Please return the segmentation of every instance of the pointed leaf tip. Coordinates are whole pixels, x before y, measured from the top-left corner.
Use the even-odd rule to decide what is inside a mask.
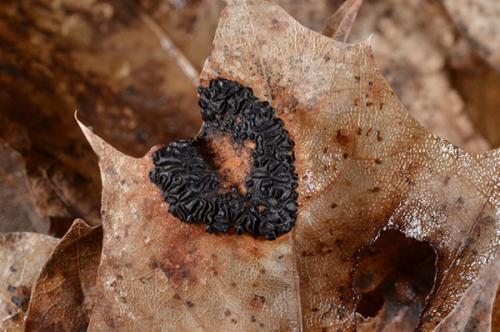
[[[77,115],[77,111],[75,111],[75,119],[77,123],[81,129],[85,137],[100,160],[106,155],[121,155],[126,156],[115,148],[109,144],[103,139],[99,136],[94,133],[90,128],[85,125],[79,120]]]

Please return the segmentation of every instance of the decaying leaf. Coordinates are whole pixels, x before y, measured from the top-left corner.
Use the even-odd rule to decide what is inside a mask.
[[[435,329],[436,332],[449,331],[492,331],[492,321],[493,307],[500,279],[500,259],[492,262],[485,268],[460,300],[456,307]],[[498,329],[498,326],[494,328]]]
[[[30,298],[31,288],[40,271],[48,258],[52,250],[59,240],[50,236],[34,233],[6,233],[0,235],[0,331],[24,331],[24,313],[26,312]]]
[[[99,156],[103,182],[103,249],[97,284],[97,302],[92,313],[89,329],[94,330],[120,329],[129,331],[145,329],[152,327],[187,330],[194,330],[216,328],[222,330],[288,329],[300,325],[298,313],[297,288],[292,249],[287,235],[275,241],[256,241],[249,236],[241,237],[215,236],[180,222],[169,214],[155,186],[150,182],[148,173],[153,166],[150,154],[142,159],[136,159],[123,155],[93,134],[85,127],[81,127]]]
[[[211,44],[217,23],[219,14],[223,6],[223,1],[204,0],[200,1],[194,0],[181,1],[177,2],[138,0],[140,7],[161,30],[156,32],[160,38],[169,38],[171,42],[190,63],[196,71],[194,80],[197,80],[197,76],[201,68],[206,57],[210,52],[212,46]],[[178,61],[177,57],[173,57],[173,61]]]
[[[90,227],[82,220],[77,219],[54,249],[33,286],[28,311],[26,315],[26,329],[30,331],[81,331],[86,330],[95,300],[95,285],[101,252],[102,230],[101,226]]]
[[[500,19],[500,2],[493,0],[446,0],[443,2],[451,17],[456,24],[458,28],[469,40],[478,53],[494,67],[500,73],[500,26],[498,23]]]
[[[252,88],[255,96],[272,104],[295,143],[296,168],[299,174],[299,212],[294,230],[272,242],[247,236],[207,234],[202,228],[182,223],[169,214],[160,193],[149,180],[148,173],[153,167],[151,152],[141,159],[130,158],[113,148],[83,125],[82,130],[98,156],[103,184],[102,219],[104,232],[103,251],[97,281],[97,301],[88,328],[95,330],[140,330],[152,326],[172,330],[352,330],[356,327],[358,298],[353,279],[359,253],[372,244],[384,230],[398,230],[411,239],[428,242],[436,253],[434,284],[429,297],[422,299],[408,298],[421,306],[420,318],[408,327],[431,331],[457,307],[464,295],[485,268],[495,260],[499,241],[500,149],[479,155],[468,153],[426,131],[405,110],[375,64],[370,46],[366,44],[343,44],[304,28],[279,7],[267,1],[231,0],[221,16],[211,57],[207,60],[202,75],[202,85],[219,76]]]
[[[0,71],[0,101],[2,105],[0,112],[0,135],[11,147],[20,153],[24,160],[30,191],[35,202],[37,212],[44,218],[72,218],[77,215],[84,216],[94,223],[99,223],[98,208],[99,204],[98,195],[100,188],[98,173],[95,166],[95,158],[86,146],[84,141],[76,135],[74,127],[59,111],[65,109],[57,98],[43,89],[37,91],[36,84],[46,86],[46,82],[39,82],[23,76],[17,80]],[[35,76],[44,75],[35,69],[31,74]],[[41,104],[32,103],[26,95],[32,97]],[[18,86],[20,80],[27,84],[25,88]],[[40,107],[45,110],[41,112],[36,111],[40,104],[47,105]],[[6,55],[6,51],[0,55],[3,62]],[[23,60],[14,56],[19,62]],[[25,61],[25,65],[31,61]]]
[[[390,83],[397,95],[413,117],[428,130],[469,152],[486,152],[490,146],[480,131],[476,131],[465,110],[468,105],[450,81],[448,66],[450,53],[463,44],[447,14],[438,1],[426,0],[405,1],[389,0],[366,0],[361,7],[348,41],[364,41],[370,36],[375,58],[385,77]],[[490,86],[481,84],[481,90],[487,90]],[[468,56],[470,47],[464,53]]]
[[[29,231],[36,231],[40,233],[48,233],[49,223],[47,219],[40,216],[36,211],[34,201],[30,191],[24,163],[19,153],[0,141],[0,201],[9,203],[3,205],[0,214],[0,232]]]

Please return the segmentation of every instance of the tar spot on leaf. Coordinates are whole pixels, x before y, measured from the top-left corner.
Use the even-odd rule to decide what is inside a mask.
[[[198,91],[200,96],[199,102],[204,123],[200,134],[196,139],[175,141],[155,152],[153,159],[156,168],[150,173],[150,179],[160,188],[172,214],[185,223],[205,224],[207,231],[213,233],[225,233],[234,228],[238,234],[249,233],[255,236],[263,236],[271,240],[290,231],[295,224],[297,209],[297,175],[295,171],[294,143],[290,138],[282,120],[276,117],[275,110],[266,102],[260,102],[253,94],[252,90],[244,87],[235,82],[223,79],[218,79],[210,82],[209,88],[200,87]],[[221,180],[217,170],[210,166],[197,148],[214,132],[222,133],[231,135],[233,142],[242,145],[250,141],[254,147],[252,153],[253,165],[245,184],[247,192],[241,192],[236,188],[230,192],[221,192]]]

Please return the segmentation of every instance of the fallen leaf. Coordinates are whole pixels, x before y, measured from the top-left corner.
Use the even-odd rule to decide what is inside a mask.
[[[454,50],[463,44],[447,14],[440,3],[432,0],[419,0],[402,2],[395,0],[366,1],[362,5],[348,40],[352,42],[364,41],[369,37],[376,61],[395,92],[412,116],[429,131],[469,152],[485,152],[491,147],[485,139],[483,132],[470,120],[466,102],[450,79],[448,64]],[[480,84],[482,90],[488,90],[489,86]]]
[[[0,141],[0,202],[10,202],[1,207],[0,215],[0,232],[31,231],[35,231],[41,233],[48,233],[49,223],[47,219],[42,217],[36,212],[35,203],[31,194],[25,168],[24,161],[19,153]]]
[[[152,326],[176,330],[282,330],[355,329],[358,299],[352,282],[359,252],[374,242],[383,230],[398,230],[409,238],[430,243],[437,256],[433,289],[425,301],[418,324],[423,331],[430,331],[449,315],[486,265],[495,260],[498,243],[499,179],[500,149],[483,154],[470,154],[431,134],[410,117],[376,66],[368,43],[343,44],[304,28],[279,7],[267,1],[232,0],[222,14],[211,54],[201,75],[203,84],[220,76],[252,88],[255,95],[273,105],[295,142],[296,167],[299,174],[299,212],[294,230],[272,242],[245,236],[207,234],[202,228],[180,222],[167,212],[168,207],[147,175],[153,166],[150,152],[144,158],[136,159],[122,154],[81,124],[82,130],[98,156],[103,184],[102,218],[104,231],[103,250],[97,282],[97,302],[90,320],[90,330],[141,330]]]
[[[300,177],[299,190],[301,207],[295,230],[296,257],[299,273],[304,328],[331,327],[352,327],[354,322],[355,301],[350,288],[351,256],[370,241],[384,228],[399,229],[409,237],[430,242],[438,255],[434,292],[428,300],[419,325],[425,330],[431,329],[451,311],[461,296],[488,262],[494,260],[498,243],[498,214],[500,192],[498,186],[500,150],[484,154],[470,154],[430,134],[408,115],[375,65],[370,46],[365,43],[352,45],[335,42],[301,27],[279,8],[264,1],[255,3],[234,1],[230,3],[223,15],[214,42],[214,49],[204,69],[204,81],[220,76],[237,81],[252,88],[256,96],[271,103],[286,124],[296,143],[297,169]]]
[[[140,7],[162,30],[157,32],[160,38],[168,38],[190,62],[196,71],[194,80],[197,81],[199,72],[212,47],[211,43],[216,28],[219,15],[223,5],[223,1],[204,0],[200,1],[194,0],[165,2],[167,1],[160,1],[138,0]]]
[[[495,331],[500,325],[500,287],[498,288],[497,288],[495,301],[493,305],[493,315],[492,322],[493,330]]]
[[[148,172],[154,167],[150,154],[141,159],[131,158],[117,151],[91,132],[88,128],[81,125],[86,136],[99,157],[103,183],[103,198],[102,207],[104,236],[103,249],[97,284],[97,302],[92,313],[89,330],[139,330],[153,327],[186,330],[212,329],[225,330],[288,329],[299,326],[296,277],[288,235],[274,241],[256,241],[249,236],[241,237],[213,236],[203,230],[181,223],[167,212],[166,206],[154,185],[150,182]]]
[[[0,234],[0,330],[5,331],[24,331],[24,318],[30,297],[31,287],[54,247],[58,243],[58,239],[46,235],[25,232],[27,233],[10,233]]]
[[[102,230],[101,226],[90,227],[82,220],[77,219],[54,249],[33,285],[28,310],[26,316],[26,329],[30,331],[47,331],[51,330],[64,331],[81,331],[87,329],[91,312],[95,302],[95,285],[101,252]]]
[[[0,101],[2,105],[0,112],[0,137],[14,149],[20,153],[23,158],[27,173],[30,192],[34,200],[37,212],[43,218],[72,218],[76,216],[85,216],[92,223],[99,223],[98,207],[100,186],[95,157],[85,144],[84,140],[75,135],[74,123],[70,125],[65,118],[55,110],[65,109],[53,95],[43,97],[43,92],[28,92],[36,86],[24,89],[12,82],[5,84],[10,87],[3,89],[5,76],[0,74]],[[39,101],[44,98],[47,106],[42,108],[48,113],[32,111],[39,106],[32,103],[24,96],[23,91]],[[20,89],[12,95],[8,94],[12,87]],[[24,83],[31,85],[34,81],[27,79]],[[43,74],[35,71],[34,76]],[[4,59],[4,52],[0,57]]]
[[[443,2],[451,17],[462,34],[468,39],[475,50],[500,73],[500,24],[498,23],[500,19],[500,3],[495,0],[445,0]]]
[[[493,307],[499,283],[500,267],[500,260],[497,259],[489,264],[481,273],[479,277],[474,281],[472,285],[464,294],[455,308],[435,329],[436,332],[447,331],[492,331],[492,328],[499,328],[492,325],[492,321]]]

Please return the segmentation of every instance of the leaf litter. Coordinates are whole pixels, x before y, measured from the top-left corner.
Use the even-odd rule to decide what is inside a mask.
[[[103,185],[103,249],[101,258],[100,228],[92,228],[78,220],[55,249],[38,279],[22,287],[24,299],[32,298],[27,320],[29,329],[59,328],[101,330],[115,329],[132,330],[161,326],[168,329],[285,330],[380,330],[447,330],[461,328],[480,330],[491,327],[497,281],[499,151],[472,155],[432,135],[410,118],[375,64],[368,43],[346,44],[323,37],[303,27],[277,6],[267,2],[234,0],[224,9],[214,42],[214,49],[203,70],[201,84],[221,76],[252,88],[257,97],[273,106],[296,142],[297,166],[299,177],[299,208],[297,224],[291,233],[271,242],[244,235],[209,235],[196,226],[182,224],[168,212],[159,192],[147,179],[156,146],[142,159],[127,157],[81,125],[99,160]],[[344,19],[330,21],[330,28],[340,27],[336,39],[345,40],[357,10],[351,8]],[[3,322],[22,330],[24,321],[13,322],[10,318],[23,316],[28,302],[15,301],[22,310]],[[426,276],[415,273],[423,263]],[[56,298],[56,306],[46,306]],[[99,274],[95,283],[99,260]]]

